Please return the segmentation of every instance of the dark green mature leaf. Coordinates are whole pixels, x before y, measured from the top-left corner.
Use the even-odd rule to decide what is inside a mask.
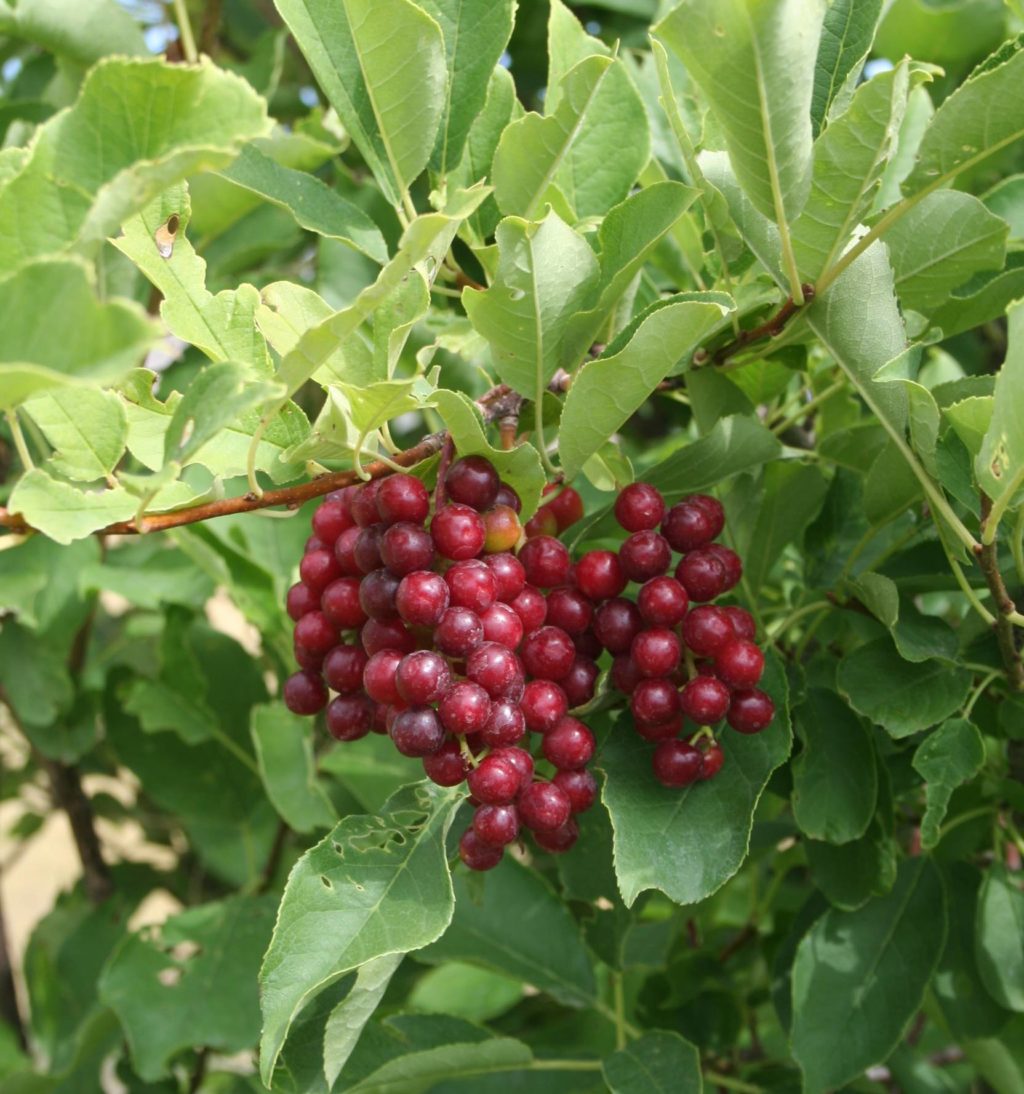
[[[700,902],[724,884],[738,870],[748,850],[753,811],[772,771],[787,759],[792,741],[787,703],[788,690],[780,662],[769,653],[762,687],[773,697],[776,708],[775,722],[755,737],[723,731],[721,742],[726,762],[713,783],[698,783],[681,790],[665,788],[651,781],[651,745],[633,732],[628,713],[617,722],[603,749],[601,762],[607,777],[602,797],[612,817],[615,865],[621,896],[628,907],[646,890],[658,889],[680,905]]]
[[[724,133],[735,174],[757,210],[778,222],[795,218],[807,198],[811,183],[811,105],[816,55],[823,10],[808,0],[788,0],[766,5],[747,0],[685,0],[653,29],[681,58],[707,98]]]
[[[885,1059],[920,1006],[926,988],[941,955],[946,933],[945,894],[939,873],[927,857],[904,861],[893,892],[851,912],[831,910],[818,920],[800,944],[793,970],[793,1003],[792,1050],[803,1071],[806,1088],[815,1091],[840,1087],[872,1064]]]
[[[843,909],[852,910],[859,908],[873,896],[886,894],[892,887],[896,878],[898,849],[880,816],[876,815],[871,821],[865,834],[851,842],[837,845],[815,840],[806,840],[805,847],[813,881],[832,905]]]
[[[840,115],[846,107],[851,84],[855,82],[864,61],[869,53],[882,9],[882,0],[835,0],[825,13],[815,64],[811,109],[812,129],[816,137],[831,110]]]
[[[925,781],[926,808],[921,823],[921,844],[924,849],[930,849],[938,843],[940,830],[952,794],[958,785],[974,777],[982,767],[985,757],[984,743],[976,727],[965,718],[954,718],[945,722],[925,738],[914,753],[913,766]]]
[[[530,1066],[534,1056],[526,1043],[510,1038],[493,1038],[470,1044],[454,1043],[427,1049],[394,1058],[361,1080],[345,1088],[351,1094],[391,1094],[396,1091],[418,1094],[432,1089],[443,1080],[513,1071]]]
[[[129,936],[111,957],[100,978],[99,997],[118,1014],[131,1049],[134,1068],[142,1078],[152,1081],[167,1073],[169,1061],[180,1051],[200,1043],[229,1054],[253,1045],[260,1025],[255,980],[259,960],[269,936],[274,916],[275,897],[269,895],[260,897],[237,896],[221,902],[193,907],[165,921],[157,937]],[[194,946],[194,953],[182,959],[173,954],[175,946]]]
[[[446,79],[444,38],[437,22],[410,0],[274,0],[325,93],[392,204],[399,204],[410,183],[424,170],[431,155],[444,110]]]
[[[1024,1011],[1024,890],[1020,889],[1019,880],[1000,863],[993,863],[989,868],[978,894],[975,951],[981,978],[992,997],[1003,1006],[1015,1011]]]
[[[482,895],[477,896],[467,884],[464,875],[457,875],[455,913],[445,934],[417,954],[418,958],[432,963],[456,960],[480,965],[525,981],[568,1006],[590,1005],[598,995],[591,963],[577,924],[551,888],[537,874],[508,859],[483,879]]]
[[[664,1031],[653,1031],[635,1040],[603,1061],[602,1071],[611,1094],[701,1094],[703,1087],[699,1053],[696,1047],[677,1034]]]
[[[820,688],[811,688],[795,713],[795,723],[804,747],[793,762],[793,811],[800,829],[813,839],[844,845],[864,835],[874,814],[878,790],[878,780],[871,737],[861,722],[835,694]]]
[[[460,799],[457,794],[423,783],[396,792],[377,817],[346,817],[323,840],[304,855],[289,877],[273,936],[260,973],[264,1023],[261,1044],[261,1075],[267,1083],[296,1014],[324,988],[370,960],[418,948],[436,939],[451,921],[453,897],[444,841]]]

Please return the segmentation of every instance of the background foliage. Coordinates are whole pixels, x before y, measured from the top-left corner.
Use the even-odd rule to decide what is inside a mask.
[[[1020,883],[1024,705],[1015,598],[1024,582],[1024,306],[1024,55],[1020,4],[990,0],[683,0],[613,0],[585,5],[505,0],[4,1],[0,6],[0,498],[0,696],[8,838],[30,840],[50,807],[69,812],[84,874],[34,929],[17,1006],[4,971],[0,1079],[9,1092],[114,1090],[351,1092],[799,1090],[1018,1091],[1024,1088],[1024,895]],[[725,739],[728,761],[716,783],[683,798],[650,782],[647,750],[610,706],[590,718],[602,738],[603,799],[564,860],[509,861],[483,878],[448,869],[459,794],[418,783],[381,737],[333,747],[274,699],[292,654],[284,600],[309,525],[256,512],[192,523],[230,499],[370,462],[446,428],[462,451],[490,451],[531,510],[554,467],[575,479],[593,514],[571,534],[577,546],[609,542],[612,491],[636,475],[673,497],[713,488],[747,566],[742,590],[772,648],[768,681],[781,715],[763,736]],[[504,454],[472,402],[501,381],[523,396],[524,447]],[[122,862],[96,840],[94,820],[134,827],[161,856]],[[157,889],[181,906],[162,926],[138,927],[138,908]],[[210,603],[237,615],[226,634]]]

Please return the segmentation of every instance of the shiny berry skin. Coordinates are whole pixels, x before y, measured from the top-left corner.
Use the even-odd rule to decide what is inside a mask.
[[[459,842],[459,855],[461,860],[466,867],[475,871],[484,871],[492,869],[500,863],[504,853],[503,847],[485,843],[476,833],[473,828],[469,828],[463,834]]]
[[[289,617],[296,622],[304,615],[320,607],[320,596],[300,581],[290,587],[287,594],[286,605]]]
[[[485,643],[472,652],[466,660],[466,676],[485,689],[492,699],[505,698],[514,687],[521,674],[521,670],[517,656],[506,648],[496,643]]]
[[[510,606],[500,603],[495,603],[481,614],[485,640],[498,643],[511,650],[517,649],[523,639],[524,631],[523,624],[519,616]]]
[[[491,508],[494,504],[501,484],[499,476],[493,465],[485,457],[470,455],[457,460],[449,469],[445,479],[445,487],[448,497],[453,501],[480,511]]]
[[[486,564],[479,560],[474,559],[456,563],[447,570],[444,577],[450,592],[450,602],[452,606],[467,608],[479,614],[483,612],[497,601],[498,583],[496,575]]]
[[[457,741],[448,738],[436,752],[423,758],[422,763],[426,776],[437,785],[448,787],[459,785],[464,779],[469,770]]]
[[[577,656],[569,672],[560,681],[560,685],[564,691],[571,708],[576,708],[584,705],[592,700],[594,696],[599,670],[595,662],[589,658]]]
[[[724,592],[733,588],[741,581],[743,570],[742,563],[738,555],[729,548],[719,544],[713,543],[702,549],[720,560],[724,570],[725,578]]]
[[[376,501],[377,493],[380,486],[380,480],[373,480],[360,486],[350,495],[349,508],[356,525],[360,527],[366,527],[381,520]]]
[[[371,731],[374,721],[375,703],[364,694],[352,695],[340,695],[331,701],[327,708],[325,718],[327,730],[334,739],[345,742],[357,740],[365,736]]]
[[[572,667],[576,653],[570,637],[561,629],[551,626],[546,626],[527,635],[522,644],[521,655],[523,664],[528,674],[535,678],[557,681],[566,676]]]
[[[503,747],[492,752],[491,755],[511,764],[517,771],[520,777],[520,789],[528,786],[533,777],[534,767],[532,755],[525,749],[518,747]]]
[[[330,688],[342,694],[353,693],[361,690],[363,674],[368,658],[363,649],[354,645],[345,644],[334,647],[327,655],[323,664],[323,675]]]
[[[546,620],[547,612],[547,600],[540,591],[531,586],[526,586],[514,599],[510,601],[510,605],[522,621],[525,633],[529,633],[540,628]]]
[[[302,617],[295,626],[294,633],[295,642],[311,652],[325,654],[337,644],[338,638],[338,629],[323,612],[311,612]]]
[[[730,693],[726,685],[713,676],[696,676],[683,687],[680,694],[681,707],[685,716],[700,726],[715,724],[725,717],[730,705]]]
[[[640,590],[637,599],[637,605],[645,623],[651,626],[668,627],[675,627],[683,620],[689,605],[689,599],[685,589],[677,580],[668,576],[658,576],[646,582]]]
[[[362,572],[355,561],[355,545],[362,531],[358,526],[353,526],[339,536],[333,547],[334,554],[342,575],[347,576],[360,576]]]
[[[518,804],[521,824],[535,832],[550,832],[561,827],[570,819],[571,805],[568,795],[560,788],[553,783],[536,781],[531,783],[523,789],[519,797]]]
[[[398,615],[407,623],[413,626],[424,627],[436,626],[449,607],[449,587],[440,575],[428,570],[422,570],[407,574],[401,580],[395,593],[395,604]]]
[[[571,817],[566,823],[558,828],[550,831],[542,830],[533,832],[534,841],[540,849],[553,854],[561,854],[570,850],[578,840],[579,834],[579,827],[575,820]]]
[[[433,633],[433,643],[440,652],[452,657],[464,658],[480,647],[484,641],[484,631],[483,624],[479,616],[468,609],[450,607],[442,615]]]
[[[296,662],[300,668],[317,674],[321,673],[323,662],[327,653],[310,651],[298,643],[293,641],[293,651]]]
[[[634,690],[630,698],[631,710],[636,721],[651,725],[657,725],[669,722],[680,712],[680,701],[679,692],[670,681],[663,679],[647,679],[640,682]]]
[[[520,549],[518,557],[525,570],[526,579],[529,584],[543,588],[551,588],[566,584],[570,568],[570,560],[567,548],[558,540],[550,536],[539,536],[526,542]]]
[[[715,670],[718,677],[731,688],[740,689],[753,688],[759,681],[764,668],[764,656],[761,650],[753,643],[743,639],[737,639],[723,647],[715,656]]]
[[[359,597],[361,606],[369,618],[381,621],[385,621],[396,618],[398,614],[396,595],[401,580],[383,567],[365,576],[360,585]]]
[[[615,688],[623,694],[630,695],[644,678],[635,664],[628,655],[619,655],[614,658],[611,673],[612,682]]]
[[[381,548],[384,529],[382,524],[378,523],[362,529],[355,542],[352,555],[361,574],[368,574],[384,565]]]
[[[517,515],[521,513],[522,507],[522,502],[520,497],[513,487],[506,483],[502,482],[495,498],[494,505],[504,505],[514,510]]]
[[[767,694],[758,689],[733,692],[731,703],[727,717],[728,724],[736,731],[746,734],[755,734],[766,728],[772,721],[775,710],[773,701]]]
[[[719,609],[726,614],[732,626],[735,636],[752,642],[756,636],[756,624],[751,614],[744,609],[736,606],[727,606]]]
[[[416,638],[399,620],[379,621],[370,619],[363,627],[360,633],[360,641],[369,657],[383,650],[394,650],[401,654],[412,652],[416,647]]]
[[[393,573],[400,577],[418,570],[427,570],[432,566],[434,559],[434,545],[430,534],[420,525],[407,522],[400,522],[392,525],[383,532],[380,543],[380,555],[384,565]]]
[[[688,742],[673,739],[662,741],[655,750],[652,757],[652,764],[655,777],[663,785],[670,788],[681,788],[692,784],[700,778],[703,761],[703,755],[700,750]]]
[[[315,715],[327,705],[328,691],[321,677],[316,673],[304,670],[291,675],[284,683],[282,694],[285,704],[291,712],[300,715]]]
[[[589,628],[593,618],[594,609],[586,595],[577,589],[567,588],[556,588],[548,595],[546,622],[563,630],[571,636],[582,634]]]
[[[568,485],[547,502],[547,507],[555,517],[557,529],[560,534],[583,518],[584,512],[582,499],[576,490]]]
[[[524,534],[528,540],[540,537],[552,537],[557,535],[558,529],[557,519],[548,505],[541,505],[523,527]]]
[[[542,749],[544,757],[560,770],[572,770],[584,767],[592,758],[595,747],[595,739],[589,728],[574,718],[566,716],[550,731],[543,736]]]
[[[482,759],[478,765],[467,775],[467,784],[472,795],[481,803],[498,805],[511,803],[519,792],[521,778],[520,773],[512,763],[505,758],[491,753]]]
[[[561,770],[557,772],[552,780],[553,784],[561,789],[569,797],[571,813],[576,814],[584,812],[593,806],[597,797],[597,784],[592,774],[583,768],[579,770]]]
[[[440,654],[430,650],[418,650],[405,656],[398,666],[396,674],[396,688],[403,701],[411,705],[418,706],[436,702],[446,693],[451,685],[451,672],[447,662]]]
[[[329,549],[329,545],[324,543],[317,535],[310,535],[305,542],[303,550],[307,553],[317,550]]]
[[[438,712],[441,722],[448,731],[457,735],[465,735],[480,732],[486,724],[491,711],[492,703],[486,691],[478,685],[469,681],[455,683],[441,700],[438,707]]]
[[[445,741],[445,731],[435,711],[429,707],[419,707],[402,711],[395,716],[390,728],[390,736],[398,751],[407,757],[421,758],[437,751]]]
[[[607,601],[600,606],[595,613],[593,624],[594,633],[605,649],[615,655],[628,653],[635,637],[643,628],[643,620],[634,602],[618,597]]]
[[[666,539],[673,550],[684,553],[701,547],[711,542],[715,535],[713,518],[699,505],[691,502],[684,501],[675,505],[667,512],[661,525],[661,533]]]
[[[351,498],[353,494],[359,487],[355,485],[350,485],[332,491],[325,496],[325,501],[336,501],[341,502],[349,513],[351,513]]]
[[[615,502],[614,510],[616,521],[627,531],[633,533],[656,528],[661,521],[665,511],[664,499],[656,488],[646,483],[638,482],[626,486],[621,492]]]
[[[380,519],[385,523],[391,525],[401,522],[410,522],[414,524],[422,524],[428,515],[430,508],[430,495],[424,483],[413,475],[398,473],[382,479],[376,494],[376,505]]]
[[[363,671],[363,686],[367,694],[376,702],[386,705],[402,705],[402,700],[397,688],[396,676],[398,667],[403,658],[402,654],[392,649],[384,649],[369,658]]]
[[[354,522],[348,509],[342,502],[328,500],[319,505],[313,514],[311,523],[314,534],[325,547],[331,547],[337,539],[344,531],[353,526]]]
[[[721,502],[709,495],[703,494],[695,494],[687,497],[683,501],[700,507],[711,521],[713,530],[712,539],[718,538],[725,526],[725,513]]]
[[[682,634],[685,644],[699,657],[711,657],[736,637],[733,625],[725,609],[714,606],[700,606],[692,609],[683,621]]]
[[[323,612],[332,623],[341,630],[349,630],[361,627],[368,618],[360,602],[360,579],[352,577],[343,577],[332,582],[323,592],[321,602]]]
[[[443,557],[457,561],[475,558],[483,549],[485,538],[485,529],[482,517],[474,509],[462,504],[449,504],[436,513],[431,523],[430,530],[437,550]]]
[[[520,828],[518,810],[512,805],[485,805],[480,806],[475,812],[472,823],[472,829],[480,840],[489,845],[501,847],[513,842],[518,836]]]
[[[484,553],[489,554],[505,552],[514,548],[523,533],[517,513],[511,507],[498,505],[486,511],[483,515],[485,530]]]
[[[630,580],[642,583],[666,572],[671,564],[672,552],[667,541],[655,531],[646,530],[631,534],[619,549],[619,556],[623,571]]]
[[[673,672],[678,665],[681,657],[681,646],[677,634],[666,628],[652,628],[639,633],[632,642],[630,657],[644,677],[664,677]]]
[[[480,732],[480,741],[490,748],[506,748],[517,744],[526,732],[525,718],[518,704],[508,700],[500,700],[493,703],[486,723]]]
[[[678,737],[683,727],[683,717],[681,713],[665,722],[653,724],[649,724],[636,720],[634,726],[636,733],[644,739],[655,743]]]
[[[300,562],[299,569],[300,578],[305,585],[315,593],[321,593],[333,581],[342,576],[342,569],[333,552],[325,548],[321,548],[305,553]]]
[[[526,583],[525,571],[521,563],[510,553],[491,554],[483,560],[497,579],[497,600],[508,603],[515,599],[523,589]]]
[[[724,754],[718,742],[713,742],[704,752],[701,770],[699,778],[703,781],[714,777],[722,767],[724,763]]]
[[[726,588],[726,577],[725,568],[720,560],[706,549],[692,551],[683,557],[674,574],[686,590],[691,600],[700,603],[711,601],[724,592]]]
[[[628,581],[618,556],[614,551],[594,550],[583,555],[576,564],[576,579],[579,590],[592,601],[604,600],[619,596],[625,588]]]
[[[554,728],[567,712],[569,708],[567,696],[558,684],[547,680],[531,680],[525,687],[520,703],[527,727],[533,732],[544,733]]]

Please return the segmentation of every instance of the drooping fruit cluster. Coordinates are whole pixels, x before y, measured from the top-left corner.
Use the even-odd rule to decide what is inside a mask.
[[[313,515],[313,530],[300,565],[300,582],[289,590],[287,607],[294,622],[294,652],[301,669],[284,683],[284,701],[294,713],[313,715],[326,708],[326,729],[339,741],[355,741],[371,731],[388,734],[401,754],[420,759],[427,776],[442,787],[467,783],[476,814],[460,842],[460,856],[471,869],[491,869],[524,828],[542,850],[567,851],[579,834],[574,815],[590,807],[596,798],[596,781],[586,769],[596,746],[590,729],[567,712],[592,698],[598,672],[594,661],[579,653],[567,629],[551,623],[591,605],[569,587],[570,561],[566,547],[550,536],[526,542],[517,559],[512,552],[522,538],[519,497],[485,458],[469,456],[454,462],[444,477],[438,506],[420,479],[402,473],[328,495]],[[541,509],[553,532],[564,530],[583,513],[578,494],[567,487]]]

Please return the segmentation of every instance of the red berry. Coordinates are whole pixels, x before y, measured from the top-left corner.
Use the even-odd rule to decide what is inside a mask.
[[[402,699],[397,687],[396,675],[398,667],[403,658],[402,654],[392,649],[385,649],[369,657],[363,671],[363,686],[368,695],[378,703],[388,705],[402,705]]]
[[[325,500],[313,513],[311,524],[314,534],[325,547],[331,547],[337,539],[344,531],[353,526],[353,520],[347,507],[339,500]]]
[[[472,795],[480,802],[486,804],[510,804],[516,797],[519,792],[521,776],[516,767],[507,759],[495,754],[489,754],[467,775],[467,784]]]
[[[525,536],[528,540],[540,537],[551,537],[557,535],[558,529],[557,519],[548,505],[541,505],[534,514],[525,524],[523,529]]]
[[[687,742],[672,739],[662,741],[655,750],[652,757],[652,764],[655,776],[665,787],[678,788],[688,786],[700,778],[703,761],[703,755],[699,749]]]
[[[582,499],[576,490],[570,486],[563,489],[547,502],[547,507],[555,517],[557,529],[560,534],[583,518],[584,512]]]
[[[321,610],[305,614],[296,624],[294,631],[294,638],[296,643],[313,653],[325,654],[338,643],[338,629]]]
[[[589,599],[578,589],[568,588],[556,588],[547,596],[547,607],[546,622],[563,630],[571,636],[582,634],[589,628],[593,617],[593,607]]]
[[[465,608],[448,608],[441,617],[433,634],[433,642],[437,649],[448,656],[461,658],[467,656],[482,645],[484,640],[484,630],[482,621],[477,614]]]
[[[577,656],[568,674],[560,680],[560,684],[565,692],[570,708],[578,708],[590,702],[594,696],[599,670],[595,662],[589,658]]]
[[[526,542],[520,549],[518,557],[524,568],[527,582],[542,588],[551,588],[566,584],[570,568],[570,560],[567,548],[558,540],[550,536],[540,536]]]
[[[363,627],[360,633],[360,640],[367,654],[371,656],[383,650],[393,650],[404,654],[416,649],[416,638],[399,620],[379,621],[370,619]]]
[[[725,609],[714,606],[700,606],[692,609],[683,621],[682,634],[684,642],[698,657],[708,657],[712,656],[736,637],[733,625]]]
[[[428,570],[421,570],[410,573],[403,577],[398,585],[395,596],[396,610],[403,620],[413,626],[430,627],[439,623],[449,605],[449,589],[444,579],[438,574]]]
[[[718,742],[712,742],[704,752],[699,779],[706,780],[714,777],[724,764],[724,754]]]
[[[644,677],[628,654],[614,657],[611,674],[612,682],[616,689],[627,695],[631,694]]]
[[[742,639],[736,639],[720,649],[715,658],[715,670],[718,677],[731,688],[742,689],[753,688],[760,679],[764,666],[764,656],[761,650],[752,642]]]
[[[560,686],[552,681],[544,680],[531,680],[525,687],[520,703],[527,727],[534,732],[544,733],[554,728],[568,710],[568,699]]]
[[[571,770],[584,767],[592,758],[595,746],[595,739],[589,728],[574,718],[566,716],[550,731],[543,736],[542,749],[544,757],[557,768],[563,770]]]
[[[705,512],[712,524],[713,531],[712,539],[718,538],[725,526],[725,513],[722,504],[712,496],[704,494],[694,494],[682,500],[691,504],[697,505]]]
[[[360,527],[366,527],[379,521],[380,517],[376,502],[376,498],[380,485],[380,480],[374,480],[357,487],[350,496],[349,505],[351,514],[356,524]]]
[[[376,504],[380,519],[387,524],[393,525],[399,522],[411,522],[415,524],[422,524],[428,515],[430,507],[430,496],[426,486],[421,480],[412,475],[397,473],[382,479],[376,494]]]
[[[445,739],[445,731],[435,711],[429,707],[418,707],[402,711],[395,716],[390,728],[390,735],[398,751],[407,757],[421,758],[438,751]]]
[[[360,579],[353,577],[342,577],[331,583],[323,592],[321,601],[323,612],[334,625],[342,630],[350,630],[359,628],[367,621],[367,615],[360,602]]]
[[[550,832],[563,826],[570,819],[571,807],[569,796],[553,782],[531,782],[520,794],[518,802],[521,824],[535,832]]]
[[[476,836],[486,844],[502,847],[514,841],[519,833],[519,818],[517,809],[512,805],[485,805],[480,806],[475,812],[472,824]]]
[[[502,481],[495,499],[494,505],[505,505],[513,509],[517,515],[522,512],[522,502],[520,497],[513,487]]]
[[[572,636],[573,642],[578,654],[590,660],[598,660],[603,652],[603,647],[592,630],[588,629],[585,633]]]
[[[698,725],[711,725],[725,717],[730,705],[730,691],[718,678],[710,676],[698,676],[688,681],[681,691],[680,696],[681,707],[685,716]]]
[[[753,641],[756,635],[756,624],[751,614],[744,609],[736,606],[727,606],[720,609],[728,617],[736,637]]]
[[[462,504],[449,504],[435,514],[430,527],[431,534],[438,552],[445,558],[456,560],[466,560],[476,557],[483,549],[485,538],[485,530],[484,523],[479,513],[474,509]]]
[[[544,624],[547,614],[547,601],[541,592],[532,586],[525,586],[522,590],[514,599],[510,601],[510,605],[522,621],[525,633],[529,633],[538,629]]]
[[[320,599],[319,595],[300,581],[289,588],[287,595],[286,604],[288,614],[292,620],[297,622],[304,615],[320,607]]]
[[[289,677],[285,682],[283,689],[283,699],[289,710],[298,715],[315,715],[327,705],[328,691],[322,679],[319,675],[309,671],[301,671]]]
[[[434,547],[432,537],[421,525],[408,522],[400,522],[392,525],[384,531],[380,543],[380,553],[383,564],[400,577],[418,570],[427,570],[432,566],[434,559]]]
[[[516,769],[520,777],[520,789],[529,785],[534,773],[534,765],[532,755],[526,750],[519,747],[503,747],[491,752],[492,756],[497,757],[510,764]]]
[[[719,560],[723,567],[724,577],[725,582],[723,591],[727,591],[737,585],[742,577],[742,563],[738,555],[729,548],[719,544],[712,543],[702,550],[706,552]]]
[[[470,654],[466,663],[466,677],[483,687],[493,699],[503,698],[507,697],[521,677],[521,667],[515,654],[506,648],[496,643],[485,643]]]
[[[435,784],[446,787],[458,786],[465,778],[468,768],[458,742],[449,737],[436,752],[423,758],[422,762],[425,773]]]
[[[660,725],[670,721],[681,711],[679,692],[670,681],[663,679],[645,679],[638,684],[631,695],[630,704],[635,721],[651,725]]]
[[[616,500],[614,508],[616,520],[627,532],[635,532],[653,529],[661,522],[665,509],[664,499],[656,488],[647,483],[637,482],[625,487]]]
[[[347,576],[360,576],[362,572],[355,561],[355,545],[362,531],[358,526],[353,526],[340,535],[334,545],[334,554],[342,575]]]
[[[367,735],[371,730],[374,722],[375,704],[364,694],[340,695],[331,701],[326,712],[326,727],[331,736],[339,741],[354,741]]]
[[[653,530],[644,530],[630,535],[620,548],[619,556],[623,571],[630,580],[642,583],[666,572],[671,564],[672,552],[666,539]]]
[[[522,640],[524,632],[523,624],[518,614],[508,605],[501,603],[494,603],[480,617],[483,624],[485,640],[500,644],[511,650],[516,649]]]
[[[624,598],[618,597],[607,601],[600,606],[595,613],[593,624],[594,633],[605,649],[615,655],[628,653],[635,637],[643,628],[643,621],[639,611],[634,603]]]
[[[665,722],[652,724],[636,721],[634,727],[638,735],[651,742],[660,742],[677,737],[683,728],[683,717],[681,712]]]
[[[738,691],[733,694],[727,718],[728,724],[737,731],[746,734],[754,734],[760,732],[770,724],[774,716],[774,703],[768,695],[759,689]]]
[[[451,672],[447,662],[441,655],[431,650],[418,650],[405,656],[399,664],[396,673],[396,688],[402,700],[408,704],[418,706],[436,702],[446,693],[451,685]]]
[[[482,613],[496,601],[498,593],[498,580],[493,571],[483,561],[472,559],[457,563],[448,569],[444,577],[450,592],[450,601],[452,606],[468,608],[478,614]]]
[[[653,628],[641,632],[634,638],[631,648],[631,658],[642,675],[646,677],[664,677],[670,675],[678,665],[681,657],[681,645],[676,633],[666,628]]]
[[[502,847],[489,844],[480,839],[472,827],[462,834],[459,844],[459,853],[461,861],[470,869],[476,871],[485,871],[494,868],[501,861],[504,851]]]
[[[539,848],[550,853],[558,854],[568,852],[577,841],[579,834],[579,829],[575,820],[571,818],[555,830],[538,830],[533,833],[534,840]]]
[[[576,814],[589,810],[595,802],[597,797],[597,784],[592,774],[583,768],[578,770],[561,770],[557,772],[552,780],[553,784],[560,788],[569,797],[571,813]]]
[[[315,593],[321,593],[333,581],[342,575],[342,570],[333,552],[325,548],[319,548],[304,554],[299,566],[299,571],[302,582]]]
[[[489,554],[505,552],[514,548],[523,533],[516,511],[508,506],[496,505],[484,513],[485,538],[484,553]]]
[[[362,528],[357,538],[353,550],[353,558],[361,574],[368,574],[384,565],[381,548],[383,534],[385,529],[382,524],[379,523]]]
[[[485,457],[470,455],[456,461],[449,469],[445,481],[445,487],[449,498],[453,501],[480,511],[488,509],[494,505],[500,485],[500,479],[493,465]]]
[[[497,598],[503,602],[510,602],[516,598],[523,589],[526,581],[524,567],[511,553],[500,553],[487,556],[484,561],[497,579]]]
[[[300,668],[320,675],[325,656],[324,652],[310,651],[298,643],[293,641],[293,650],[296,661]]]
[[[486,691],[477,684],[467,681],[455,683],[439,703],[438,711],[441,722],[448,731],[457,735],[465,735],[480,732],[486,724],[491,711],[492,703]]]
[[[599,601],[619,596],[627,584],[627,579],[618,556],[614,551],[594,550],[583,555],[576,565],[576,577],[579,590],[592,601]]]
[[[344,694],[358,692],[362,687],[362,677],[368,659],[363,649],[355,645],[343,644],[335,647],[327,655],[323,664],[323,672],[327,683],[334,691]]]
[[[571,639],[563,630],[552,626],[545,626],[527,636],[523,642],[521,652],[523,664],[531,677],[557,681],[566,676],[571,669],[576,655]]]
[[[329,549],[329,545],[325,544],[318,536],[310,535],[305,542],[303,549],[304,553],[308,553],[326,548]]]
[[[711,542],[716,533],[714,520],[700,504],[684,500],[671,508],[666,514],[661,526],[661,532],[673,550],[684,553],[701,547]]]
[[[506,748],[518,743],[526,732],[525,718],[518,704],[508,700],[499,700],[492,705],[485,725],[480,733],[480,739],[487,747],[497,749]]]
[[[725,567],[719,559],[706,548],[692,551],[683,557],[676,570],[675,576],[685,588],[691,600],[699,603],[713,600],[726,590],[726,578]]]
[[[385,621],[396,618],[398,614],[396,597],[400,579],[382,567],[365,576],[360,585],[359,595],[360,603],[366,615],[379,621]]]
[[[689,602],[687,592],[678,581],[668,576],[657,576],[646,582],[638,593],[637,604],[641,615],[646,623],[653,626],[674,627],[680,623],[686,614]]]

